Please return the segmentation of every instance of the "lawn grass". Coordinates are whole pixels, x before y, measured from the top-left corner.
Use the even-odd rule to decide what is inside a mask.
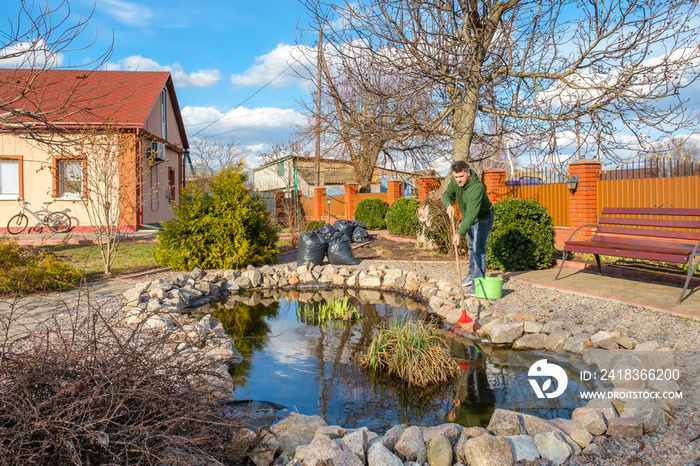
[[[113,276],[122,276],[162,268],[153,257],[157,242],[125,241],[120,243],[112,269]],[[96,281],[104,278],[104,268],[99,249],[93,244],[82,245],[70,244],[62,244],[60,245],[46,245],[39,248],[56,254],[62,260],[71,264],[84,274],[88,281]],[[283,252],[293,249],[289,240],[279,240],[277,244],[278,251]]]
[[[161,268],[154,258],[154,252],[157,242],[125,241],[120,243],[112,269],[113,276],[122,276],[146,271]],[[84,274],[88,281],[102,280],[104,268],[100,252],[97,246],[93,244],[82,245],[70,244],[62,244],[60,245],[46,245],[39,248],[55,254],[62,260],[71,264]]]

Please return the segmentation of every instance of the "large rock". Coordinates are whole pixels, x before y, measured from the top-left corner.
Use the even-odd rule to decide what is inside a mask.
[[[572,420],[578,421],[581,426],[593,435],[603,435],[607,429],[607,422],[604,414],[601,410],[585,407],[575,409],[572,414]]]
[[[513,349],[524,350],[531,350],[544,349],[547,340],[549,336],[543,333],[531,333],[523,336],[519,338],[515,341],[513,345]]]
[[[535,445],[533,437],[526,435],[516,435],[514,436],[505,436],[506,440],[509,442],[515,461],[533,461],[541,457]]]
[[[376,442],[368,449],[367,458],[367,466],[403,466],[403,462],[383,445],[382,442]]]
[[[534,442],[541,457],[546,459],[557,465],[564,463],[573,453],[573,449],[564,438],[562,434],[558,432],[547,432],[549,433],[539,434],[534,437]]]
[[[624,409],[620,416],[623,418],[635,418],[643,421],[643,429],[644,433],[652,433],[667,428],[667,422],[664,410],[655,402],[650,400],[631,400],[625,404]]]
[[[276,453],[280,447],[279,441],[269,432],[263,431],[260,433],[261,437],[256,443],[255,441],[254,446],[247,454],[251,461],[257,466],[270,466],[273,462]]]
[[[502,409],[496,409],[491,418],[487,429],[495,435],[509,436],[525,434],[531,436],[552,431],[562,430],[550,421],[545,420],[538,417],[513,411]]]
[[[574,441],[582,448],[584,448],[592,442],[593,436],[590,432],[583,428],[579,422],[574,420],[564,419],[559,418],[551,421],[562,429]]]
[[[406,461],[415,461],[418,457],[421,450],[425,448],[425,444],[421,429],[420,427],[415,426],[411,426],[404,431],[399,438],[394,447],[394,451]]]
[[[339,456],[342,451],[341,447],[330,439],[327,435],[319,432],[314,437],[305,455],[303,462],[303,466],[316,466],[319,461],[323,463],[333,462]]]
[[[427,452],[427,460],[430,466],[451,466],[453,457],[452,445],[449,439],[442,434],[436,436],[429,442]]]
[[[448,423],[435,426],[422,428],[422,433],[425,444],[429,444],[434,437],[438,435],[444,435],[451,443],[453,445],[457,442],[463,430],[461,425],[453,423]]]
[[[489,330],[491,342],[495,344],[507,344],[512,343],[523,334],[523,322],[509,322],[507,323],[502,323],[491,326]]]
[[[366,464],[358,458],[354,453],[347,451],[341,451],[333,460],[333,466],[363,466]]]
[[[342,450],[353,452],[363,463],[366,462],[366,452],[368,437],[368,432],[367,428],[361,428],[356,431],[346,435],[341,441]]]
[[[623,437],[627,438],[640,437],[643,433],[643,421],[634,417],[624,418],[617,417],[609,420],[608,427],[606,434],[609,436]]]
[[[552,351],[558,351],[562,350],[563,346],[569,338],[571,338],[572,334],[565,330],[554,330],[549,336],[547,340],[545,345],[545,349]]]
[[[496,465],[503,466],[514,465],[514,456],[509,442],[502,436],[491,436],[484,435],[470,439],[465,443],[464,457],[467,464],[471,466],[491,466]]]
[[[270,427],[270,432],[277,437],[280,443],[281,449],[289,455],[294,455],[297,446],[311,443],[315,436],[315,432],[319,428],[327,425],[325,421],[319,416],[309,416],[292,412],[284,419]]]
[[[572,352],[578,354],[582,354],[584,350],[592,345],[590,338],[590,334],[585,332],[574,336],[565,342],[562,348],[565,351]]]

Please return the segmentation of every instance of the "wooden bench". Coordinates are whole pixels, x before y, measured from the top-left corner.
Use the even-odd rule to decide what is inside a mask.
[[[700,209],[678,208],[603,208],[599,223],[584,225],[573,231],[563,248],[563,259],[555,279],[558,279],[569,252],[594,253],[600,275],[602,275],[600,255],[687,264],[688,268],[686,282],[677,302],[681,302],[691,279],[700,262]],[[591,239],[573,239],[582,228],[596,227]]]

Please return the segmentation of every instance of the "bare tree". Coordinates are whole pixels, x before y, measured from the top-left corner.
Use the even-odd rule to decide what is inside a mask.
[[[430,92],[429,88],[405,76],[392,75],[359,57],[352,55],[343,43],[327,42],[324,46],[319,62],[323,85],[317,89],[323,96],[321,128],[309,127],[308,132],[322,130],[325,144],[325,154],[334,158],[351,160],[354,168],[355,179],[360,185],[361,192],[369,189],[375,167],[379,165],[394,169],[405,170],[424,168],[441,155],[439,148],[445,142],[439,127],[428,133],[424,129],[424,123],[436,118],[431,113],[436,107],[430,103],[430,96],[417,93],[414,99],[403,99],[403,90],[408,87],[419,87]],[[310,119],[319,111],[317,106],[306,105],[305,110]],[[315,49],[301,49],[313,54],[319,51]],[[312,57],[307,57],[307,62],[313,62]],[[366,81],[371,81],[369,88]]]
[[[139,177],[137,171],[140,165],[137,160],[140,156],[137,150],[138,146],[135,134],[120,130],[116,124],[106,124],[99,128],[87,127],[72,137],[67,135],[65,142],[59,144],[61,156],[83,161],[83,171],[77,180],[70,180],[70,173],[63,173],[65,183],[75,182],[77,186],[83,186],[84,191],[82,199],[91,227],[96,239],[95,244],[101,255],[105,276],[111,276],[112,267],[121,241],[127,236],[130,225],[134,225],[138,208],[137,200],[133,194],[137,190]],[[60,173],[53,173],[53,177],[60,177]]]
[[[52,98],[52,94],[44,92],[51,83],[44,70],[79,68],[67,61],[71,53],[89,48],[95,43],[95,37],[86,33],[94,9],[87,16],[75,15],[68,0],[54,2],[44,1],[17,1],[17,14],[13,17],[7,17],[0,33],[0,68],[14,68],[14,72],[3,73],[0,83],[0,131],[8,131],[46,143],[57,144],[51,135],[70,131],[69,124],[75,121],[75,115],[93,111],[99,101],[93,88],[89,93],[80,92],[83,85],[80,81],[72,82],[70,92],[63,95],[61,99]],[[105,64],[111,55],[112,45],[89,63],[80,62],[79,67],[87,74]]]
[[[373,0],[332,2],[325,0],[302,0],[316,24],[326,24],[324,43],[342,44],[347,58],[355,57],[365,63],[362,85],[377,96],[383,91],[372,79],[379,73],[413,85],[402,89],[401,99],[420,101],[420,96],[428,94],[436,108],[436,117],[422,127],[431,132],[446,124],[452,129],[454,160],[473,159],[472,146],[476,135],[497,136],[489,133],[489,116],[497,115],[503,120],[498,130],[518,135],[518,142],[560,163],[562,154],[573,156],[585,142],[586,156],[617,159],[616,150],[631,144],[646,145],[651,140],[697,124],[697,113],[688,112],[678,91],[692,83],[697,77],[694,69],[700,57],[700,32],[695,26],[700,18],[696,1],[616,0],[602,2],[591,0]]]
[[[222,139],[211,138],[205,135],[195,138],[191,141],[190,154],[194,168],[194,172],[186,182],[201,190],[208,191],[210,182],[224,167],[236,165],[241,162],[245,157],[244,153],[239,144],[234,138]]]

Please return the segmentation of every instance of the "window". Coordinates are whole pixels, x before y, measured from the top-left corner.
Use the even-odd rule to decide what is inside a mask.
[[[23,188],[22,169],[23,161],[21,156],[0,156],[0,199],[10,200],[15,200],[20,197],[24,197]]]
[[[85,169],[84,160],[80,159],[61,158],[54,161],[54,165],[56,176],[54,180],[54,197],[68,199],[81,199],[85,194]]]
[[[162,138],[167,141],[167,93],[165,89],[162,89],[161,94],[161,107],[162,129]]]
[[[278,161],[277,170],[278,176],[284,176],[285,170],[284,161],[280,161],[279,163]]]
[[[168,169],[168,185],[166,193],[169,201],[174,202],[176,198],[175,197],[175,172],[174,168],[170,167]]]

